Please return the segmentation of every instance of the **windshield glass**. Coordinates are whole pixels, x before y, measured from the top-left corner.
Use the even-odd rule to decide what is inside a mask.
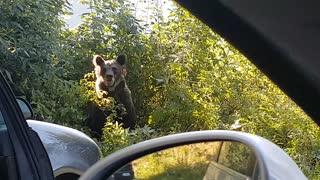
[[[34,112],[35,119],[67,126],[81,130],[98,141],[105,156],[127,146],[144,140],[175,133],[200,130],[212,130],[221,129],[247,132],[265,137],[275,143],[288,153],[310,179],[318,179],[320,172],[319,158],[320,154],[320,131],[313,121],[287,96],[242,54],[222,37],[173,1],[165,0],[83,0],[79,1],[51,0],[34,1],[26,0],[20,1],[0,2],[1,11],[0,22],[0,70],[3,71],[16,94],[29,100]]]

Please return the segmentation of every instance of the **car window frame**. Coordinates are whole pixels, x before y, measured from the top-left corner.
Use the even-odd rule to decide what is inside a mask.
[[[5,79],[2,73],[0,71],[0,110],[4,119],[11,142],[15,153],[17,169],[20,177],[20,179],[34,180],[47,179],[53,179],[53,173],[52,169],[49,158],[42,144],[40,139],[35,133],[28,125],[18,104],[15,96],[8,83]],[[51,166],[48,167],[48,162]]]
[[[304,57],[293,56],[279,46],[278,42],[273,39],[271,34],[276,28],[271,28],[272,31],[262,32],[258,30],[257,20],[255,23],[249,23],[247,18],[236,12],[236,9],[241,8],[243,12],[258,12],[252,10],[255,3],[261,3],[260,1],[256,2],[247,1],[244,3],[239,4],[239,1],[229,1],[223,0],[215,1],[199,0],[195,1],[189,0],[174,0],[179,4],[186,9],[197,18],[225,39],[244,55],[263,73],[272,81],[300,107],[307,113],[318,126],[320,126],[320,115],[319,111],[320,99],[320,84],[315,82],[320,78],[319,73],[310,74],[310,68],[306,68],[305,61],[299,59]],[[300,3],[300,9],[314,7],[320,3],[320,1],[312,1],[313,5]],[[265,9],[271,9],[276,5],[270,4],[262,7]],[[292,16],[292,22],[302,14],[295,14],[298,16]],[[282,5],[286,3],[290,4],[291,0],[281,1]],[[289,11],[290,7],[287,6],[288,9],[283,9],[283,11]],[[315,63],[310,63],[307,67],[311,67]],[[286,29],[286,31],[291,31],[291,29]],[[300,28],[304,30],[309,28]],[[267,21],[272,19],[264,19]]]

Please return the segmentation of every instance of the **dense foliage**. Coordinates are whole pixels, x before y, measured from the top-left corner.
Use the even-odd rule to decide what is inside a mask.
[[[88,132],[85,124],[86,114],[85,109],[89,102],[97,102],[92,88],[94,84],[93,66],[91,60],[94,54],[99,54],[106,58],[113,58],[124,52],[129,59],[127,66],[128,72],[127,81],[132,93],[138,116],[138,123],[141,128],[131,131],[124,129],[118,124],[108,120],[104,130],[104,140],[100,142],[105,154],[134,143],[154,137],[172,133],[208,129],[231,129],[236,125],[238,130],[260,135],[278,144],[296,161],[310,179],[318,179],[320,171],[319,161],[320,133],[318,128],[303,111],[258,70],[240,53],[226,41],[186,11],[175,5],[171,10],[169,17],[164,17],[159,1],[148,1],[150,17],[142,21],[134,16],[136,10],[134,5],[125,0],[86,0],[80,1],[91,8],[91,12],[83,15],[82,22],[77,28],[71,29],[65,28],[61,16],[69,13],[69,5],[66,1],[34,0],[16,0],[9,3],[0,2],[1,11],[0,22],[0,69],[6,76],[16,93],[27,98],[31,103],[38,119],[70,126]],[[146,25],[142,22],[151,22]]]

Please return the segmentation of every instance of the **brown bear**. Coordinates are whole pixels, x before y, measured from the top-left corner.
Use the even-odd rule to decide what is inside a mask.
[[[95,85],[95,89],[97,94],[99,98],[113,97],[117,103],[121,104],[126,108],[126,113],[122,117],[122,121],[119,123],[122,123],[124,128],[134,129],[135,125],[136,118],[136,114],[134,106],[131,95],[131,92],[126,83],[125,78],[127,72],[125,65],[126,59],[125,55],[119,55],[116,60],[104,60],[100,55],[95,55],[92,61],[95,68],[94,69],[96,78]],[[94,137],[101,138],[102,134],[102,129],[104,126],[106,117],[109,116],[105,112],[96,105],[92,103],[89,106],[89,127],[92,131],[94,133]],[[107,94],[103,93],[104,90]]]

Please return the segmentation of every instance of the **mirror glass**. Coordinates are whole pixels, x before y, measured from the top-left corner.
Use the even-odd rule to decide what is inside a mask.
[[[21,98],[16,98],[16,99],[23,114],[25,119],[32,119],[33,115],[33,112],[30,106],[27,101]]]
[[[203,180],[241,180],[260,179],[258,164],[253,151],[241,143],[228,141],[218,141],[216,142],[208,142],[198,143],[180,146],[156,152],[135,160],[123,167],[113,174],[109,179],[116,180],[132,179],[155,180],[174,180],[178,179]]]

